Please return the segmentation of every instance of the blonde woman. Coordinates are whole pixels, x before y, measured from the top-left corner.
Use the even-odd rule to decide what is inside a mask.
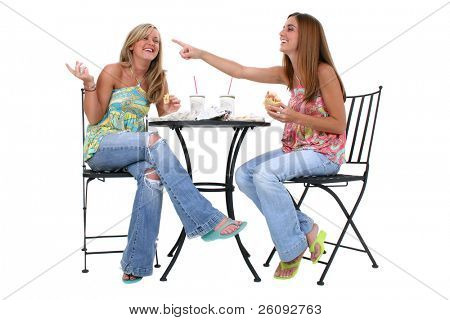
[[[84,147],[84,159],[94,171],[114,171],[125,167],[137,180],[137,187],[128,234],[128,242],[122,256],[121,265],[123,272],[122,280],[126,283],[132,283],[152,274],[155,245],[159,230],[162,200],[162,187],[166,189],[189,238],[200,236],[206,241],[230,238],[242,231],[246,223],[229,219],[200,194],[193,184],[188,174],[168,146],[165,140],[160,138],[156,130],[145,131],[144,117],[148,113],[150,105],[154,103],[160,116],[174,112],[180,108],[180,100],[172,95],[168,96],[168,87],[162,65],[162,48],[160,34],[156,27],[150,24],[143,24],[136,27],[128,34],[120,54],[120,62],[107,65],[100,74],[96,83],[83,63],[77,62],[74,69],[66,65],[72,74],[83,81],[85,92],[84,111],[89,122]]]
[[[343,84],[335,69],[322,26],[317,19],[307,14],[295,13],[289,15],[280,33],[280,50],[283,54],[283,65],[269,68],[259,68],[247,67],[176,40],[173,40],[182,47],[180,54],[184,59],[200,59],[233,77],[259,82],[285,85],[292,93],[288,105],[283,104],[274,94],[267,94],[265,102],[267,113],[275,119],[285,123],[282,147],[259,156],[242,165],[236,172],[236,181],[240,189],[251,199],[266,218],[271,236],[281,260],[274,274],[275,279],[289,279],[295,276],[304,253],[309,246],[313,263],[317,263],[324,250],[325,231],[318,232],[318,226],[306,215],[294,207],[289,194],[282,182],[298,176],[323,175],[336,174],[344,160],[346,119],[344,106],[345,94]]]

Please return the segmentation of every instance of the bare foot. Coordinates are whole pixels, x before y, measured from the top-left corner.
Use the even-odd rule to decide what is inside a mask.
[[[221,232],[222,236],[223,235],[231,234],[232,233],[238,229],[241,223],[241,221],[235,221],[236,224],[231,224],[224,228]],[[218,230],[228,219],[227,217],[223,217],[225,218],[215,226],[217,227],[214,227],[214,230]]]
[[[134,280],[138,278],[139,277],[137,277],[133,275],[124,273],[122,277],[122,280],[126,281],[129,280]]]
[[[287,262],[285,262],[285,267],[283,270],[281,266],[281,261],[279,264],[274,274],[275,277],[283,278],[287,278],[291,277],[293,273],[297,270],[299,266],[297,262],[302,259],[304,252],[298,256],[298,257],[291,261]],[[286,263],[288,266],[288,268],[286,268]],[[289,265],[293,265],[290,268]]]
[[[313,224],[313,226],[310,232],[306,235],[307,241],[309,246],[316,240],[318,233],[319,229],[317,224]],[[314,248],[314,252],[311,252],[311,260],[316,260],[318,256],[320,253],[320,245],[316,243]]]

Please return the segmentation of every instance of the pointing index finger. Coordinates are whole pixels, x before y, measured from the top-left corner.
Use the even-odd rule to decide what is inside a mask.
[[[172,43],[173,42],[183,47],[187,45],[181,41],[174,39],[172,39]]]

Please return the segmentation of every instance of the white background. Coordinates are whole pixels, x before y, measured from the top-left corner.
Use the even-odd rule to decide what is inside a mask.
[[[137,319],[151,316],[130,316],[128,306],[196,305],[245,306],[247,313],[238,319],[275,318],[297,318],[301,316],[263,316],[257,314],[259,304],[321,304],[323,312],[319,318],[377,319],[382,316],[443,319],[449,312],[448,236],[449,218],[448,183],[449,177],[448,119],[450,115],[448,93],[449,5],[391,42],[394,38],[446,3],[442,1],[220,1],[100,1],[10,1],[0,2],[1,68],[0,90],[2,115],[1,138],[0,244],[1,252],[0,313],[3,319],[47,317],[73,319],[83,318]],[[162,268],[136,285],[126,287],[120,280],[119,255],[88,256],[89,274],[82,274],[82,226],[80,81],[72,77],[64,66],[65,62],[84,61],[96,77],[105,64],[116,62],[126,34],[137,24],[147,22],[157,25],[161,33],[170,91],[180,97],[184,108],[188,107],[188,96],[194,92],[192,77],[197,77],[200,90],[212,105],[227,90],[229,78],[199,61],[186,62],[178,56],[178,47],[168,40],[176,38],[247,65],[272,66],[281,63],[278,34],[287,16],[294,11],[307,12],[317,17],[323,24],[334,60],[350,95],[375,91],[380,84],[384,86],[371,161],[372,165],[368,186],[355,221],[381,268],[374,270],[366,254],[340,249],[322,288],[315,284],[323,268],[304,260],[296,279],[289,281],[274,281],[271,276],[279,260],[275,257],[270,268],[261,267],[272,246],[264,219],[239,190],[235,194],[236,216],[250,223],[241,237],[252,255],[251,260],[263,281],[255,284],[233,240],[207,244],[197,239],[187,241],[167,283],[158,281],[169,261],[165,255],[176,240],[181,225],[167,195],[164,201],[159,246]],[[93,183],[90,189],[89,233],[101,233],[129,215],[135,188],[133,179]],[[343,215],[325,193],[314,190],[306,198],[304,210],[328,231],[330,241],[336,240],[344,223]],[[275,90],[286,99],[288,95],[283,87],[234,80],[231,93],[237,96],[237,113],[264,115],[261,102],[266,90]],[[238,164],[262,152],[278,147],[281,125],[273,121],[270,136],[262,128],[249,133]],[[224,158],[229,136],[221,130],[216,141],[208,130],[218,161],[216,174],[212,176],[201,170],[194,173],[197,181],[223,179]],[[203,154],[197,142],[202,132],[185,130],[196,163],[211,163],[211,153]],[[123,249],[124,241],[91,242],[89,249]],[[177,153],[181,157],[173,132],[161,131]],[[207,197],[220,209],[226,209],[222,194]],[[108,233],[126,233],[129,219],[125,219]],[[351,188],[342,196],[348,204],[354,200],[358,188]],[[351,245],[359,245],[351,235],[343,241]],[[196,319],[202,316],[181,316],[187,319]],[[218,319],[228,319],[232,316],[214,316]],[[169,315],[152,318],[170,319]],[[346,71],[367,56],[361,63]]]

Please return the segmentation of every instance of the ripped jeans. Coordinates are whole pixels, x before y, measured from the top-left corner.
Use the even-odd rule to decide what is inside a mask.
[[[161,138],[152,144],[149,141],[150,135],[157,134],[156,130],[152,132],[123,132],[111,134],[104,136],[94,156],[87,160],[88,165],[95,171],[114,171],[125,167],[130,174],[137,180],[137,186],[128,233],[128,241],[121,260],[121,266],[124,273],[140,276],[152,275],[153,269],[153,262],[160,222],[163,192],[163,187],[166,189],[185,229],[188,238],[204,235],[210,231],[226,216],[211,205],[209,201],[201,195],[193,184],[189,175],[170,149],[165,140]],[[157,173],[158,178],[150,173]]]

